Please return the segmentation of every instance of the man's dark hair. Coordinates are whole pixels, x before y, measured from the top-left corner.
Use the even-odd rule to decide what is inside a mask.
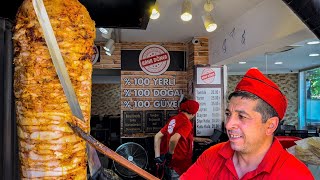
[[[187,101],[188,100],[190,100],[188,98],[184,96],[179,105],[180,107],[181,105],[181,104]],[[184,110],[181,110],[179,106],[180,111],[183,112],[190,114],[190,113]]]
[[[189,98],[184,97],[183,98],[180,103],[180,105],[190,99],[187,99]]]
[[[277,113],[274,108],[267,103],[263,100],[257,96],[251,93],[244,91],[235,91],[229,95],[228,100],[229,100],[233,97],[241,97],[247,99],[254,100],[258,100],[257,107],[256,105],[255,111],[259,112],[260,113],[262,117],[262,121],[265,122],[270,118],[273,117],[279,117]]]

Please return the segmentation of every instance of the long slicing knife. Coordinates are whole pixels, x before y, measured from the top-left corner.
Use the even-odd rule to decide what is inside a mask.
[[[44,34],[44,38],[48,47],[52,60],[65,94],[69,105],[74,116],[83,121],[84,121],[84,118],[78,101],[75,93],[68,73],[62,56],[52,27],[46,10],[42,0],[32,0],[33,6]]]
[[[101,164],[100,160],[97,154],[97,151],[88,143],[86,143],[87,154],[88,156],[89,171],[90,173],[91,179],[95,180],[99,178],[101,172],[102,174],[103,172],[103,168]]]
[[[103,154],[107,156],[118,163],[130,170],[136,173],[142,177],[149,180],[159,180],[159,179],[148,172],[141,168],[137,165],[131,162],[124,157],[115,152],[107,147],[103,144],[98,141],[90,135],[85,132],[80,128],[69,122],[67,122],[70,127],[81,137],[86,140],[89,144]]]
[[[44,38],[48,47],[52,60],[65,94],[69,105],[73,115],[84,122],[84,118],[77,98],[75,93],[68,73],[62,56],[55,36],[46,10],[42,0],[32,0],[33,6],[37,16],[39,22],[44,34]],[[93,147],[87,143],[88,162],[91,178],[95,180],[101,170],[102,169],[100,161],[96,151]]]

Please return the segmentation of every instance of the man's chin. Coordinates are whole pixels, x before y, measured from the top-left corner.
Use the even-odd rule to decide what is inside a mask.
[[[232,149],[235,151],[240,151],[240,152],[244,150],[242,149],[244,149],[242,145],[241,146],[238,144],[231,142],[230,144]]]

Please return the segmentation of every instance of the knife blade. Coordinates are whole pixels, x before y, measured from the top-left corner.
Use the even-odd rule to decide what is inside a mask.
[[[103,168],[102,168],[100,160],[96,151],[89,143],[86,143],[86,146],[88,158],[89,171],[90,173],[91,179],[96,180],[100,174]]]
[[[68,73],[62,56],[52,27],[45,7],[42,0],[32,0],[33,6],[37,16],[39,22],[44,34],[44,38],[48,47],[52,60],[61,84],[63,88],[65,94],[73,115],[79,119],[83,121],[84,121],[84,118],[78,101]]]
[[[132,171],[138,174],[146,179],[155,180],[159,180],[159,179],[148,172],[142,169],[138,166],[129,161],[122,156],[113,151],[103,144],[98,141],[93,137],[85,132],[80,128],[79,127],[74,125],[70,122],[67,122],[68,124],[73,130],[75,132],[81,137],[88,143],[94,147],[97,150],[108,157],[113,160]]]

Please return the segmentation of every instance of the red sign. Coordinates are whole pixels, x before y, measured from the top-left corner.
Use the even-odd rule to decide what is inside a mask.
[[[201,81],[202,79],[205,83],[210,84],[214,81],[215,76],[216,76],[214,71],[210,68],[205,68],[202,73],[201,76]]]
[[[168,68],[170,64],[170,56],[167,50],[163,47],[159,45],[149,45],[142,50],[139,56],[139,64],[141,68],[146,74],[151,75],[160,75],[164,73]]]

